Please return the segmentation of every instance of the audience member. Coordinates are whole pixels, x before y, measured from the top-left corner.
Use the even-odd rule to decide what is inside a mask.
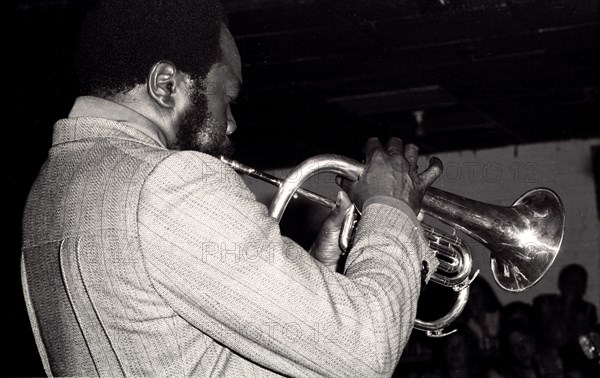
[[[559,275],[558,287],[560,292],[559,294],[542,294],[537,296],[533,302],[541,321],[548,321],[557,317],[563,320],[567,328],[568,334],[570,341],[576,340],[578,335],[592,331],[597,323],[597,315],[595,305],[583,299],[587,286],[587,272],[585,268],[578,264],[572,264],[563,268]]]
[[[540,371],[543,377],[563,377],[564,373],[564,350],[567,340],[567,332],[563,322],[559,319],[554,319],[545,325],[538,324],[538,356]]]
[[[481,357],[486,358],[491,358],[495,356],[499,353],[499,327],[501,304],[492,288],[485,279],[481,277],[477,277],[470,286],[470,292],[469,299],[463,312],[457,322],[464,324],[473,334],[478,345]]]
[[[531,329],[536,325],[534,308],[529,304],[522,301],[514,301],[509,303],[501,309],[500,318],[500,332],[507,330],[516,325]]]
[[[520,321],[514,322],[503,322],[500,335],[502,356],[489,367],[486,373],[486,378],[540,378],[545,377],[541,371],[539,364],[537,349],[537,341],[534,333],[531,327]]]
[[[469,328],[459,325],[457,331],[439,340],[436,350],[434,364],[432,364],[432,371],[426,374],[422,375],[422,378],[475,378],[481,376],[481,364],[479,344],[477,336]]]
[[[595,305],[583,299],[587,286],[587,270],[579,264],[571,264],[564,267],[560,272],[558,282],[559,294],[542,294],[533,299],[533,303],[540,328],[545,333],[555,333],[559,329],[565,331],[565,339],[560,348],[562,358],[566,369],[576,368],[581,370],[585,376],[592,376],[597,373],[592,372],[593,367],[587,368],[590,364],[579,345],[579,336],[590,333],[597,326],[597,314]]]

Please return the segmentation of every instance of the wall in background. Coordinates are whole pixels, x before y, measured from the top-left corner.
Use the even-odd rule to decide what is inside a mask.
[[[588,288],[585,298],[593,303],[600,309],[600,227],[592,155],[592,147],[600,145],[600,139],[586,139],[515,146],[482,150],[453,152],[437,154],[444,162],[445,170],[435,186],[450,192],[481,201],[501,205],[510,206],[521,194],[535,187],[547,187],[553,189],[562,199],[566,216],[566,227],[562,248],[553,265],[543,279],[531,289],[520,293],[509,293],[492,284],[502,303],[506,304],[512,301],[522,301],[530,303],[533,297],[541,293],[558,293],[557,280],[560,269],[569,263],[579,263],[588,270]],[[305,246],[309,246],[322,218],[328,213],[325,208],[302,201],[291,205],[282,222],[282,231]],[[466,237],[465,240],[473,252],[475,265],[480,268],[482,277],[491,283],[493,279],[489,264],[489,252],[479,244]],[[309,180],[305,187],[333,197],[337,190],[333,175],[320,175]],[[248,184],[262,202],[268,203],[274,192],[273,187],[249,178]],[[424,156],[419,162],[419,167],[427,167],[428,156]],[[271,172],[282,177],[288,170],[278,170]]]

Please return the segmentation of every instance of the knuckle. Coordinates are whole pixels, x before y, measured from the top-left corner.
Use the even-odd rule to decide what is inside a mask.
[[[407,170],[408,166],[408,162],[403,157],[395,156],[391,158],[391,164],[394,169],[398,171],[402,171]]]
[[[375,161],[379,161],[383,160],[385,155],[387,155],[380,149],[376,149],[373,153],[371,159]]]

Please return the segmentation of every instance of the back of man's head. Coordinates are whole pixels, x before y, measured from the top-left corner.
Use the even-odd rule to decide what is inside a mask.
[[[80,94],[91,94],[103,97],[116,94],[131,89],[137,84],[144,84],[152,66],[159,61],[169,61],[182,71],[190,74],[196,78],[203,78],[209,70],[211,65],[220,57],[219,39],[221,25],[226,22],[226,16],[220,3],[216,0],[97,0],[95,5],[89,11],[83,21],[78,52],[76,56],[75,65],[80,87]]]

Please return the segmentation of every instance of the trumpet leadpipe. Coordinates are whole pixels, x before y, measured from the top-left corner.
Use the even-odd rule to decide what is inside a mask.
[[[283,184],[283,180],[277,177],[264,172],[260,171],[234,160],[221,156],[220,160],[228,165],[236,171],[261,180],[275,186],[279,187]],[[326,207],[333,209],[335,206],[335,201],[331,199],[304,188],[297,188],[294,198],[302,197]]]

